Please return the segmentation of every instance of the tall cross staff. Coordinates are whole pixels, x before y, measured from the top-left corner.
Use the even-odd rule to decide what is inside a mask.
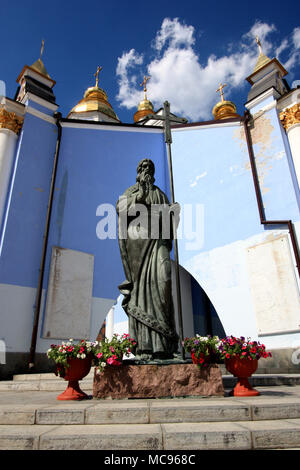
[[[101,66],[101,68],[98,64],[97,69],[97,70],[95,74],[94,75],[96,78],[96,86],[98,89],[99,85],[98,87],[99,79],[99,75],[100,71],[104,68]]]
[[[164,103],[164,110],[163,115],[154,114],[150,114],[146,116],[145,120],[150,120],[163,121],[164,132],[165,142],[167,145],[167,149],[169,172],[171,195],[171,203],[175,204],[174,188],[173,175],[172,163],[171,146],[172,141],[171,128],[171,123],[187,123],[187,120],[184,118],[180,118],[170,115],[170,104],[167,100]],[[185,359],[185,354],[183,346],[184,335],[183,334],[182,303],[181,298],[181,290],[180,283],[179,266],[178,245],[177,241],[175,220],[172,215],[172,225],[174,237],[174,258],[175,264],[176,286],[176,293],[178,309],[179,334],[180,338],[182,358]]]

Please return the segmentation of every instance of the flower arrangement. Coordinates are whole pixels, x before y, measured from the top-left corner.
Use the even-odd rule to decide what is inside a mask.
[[[91,342],[83,339],[75,345],[73,338],[67,342],[63,342],[58,345],[52,344],[50,348],[47,352],[48,358],[54,360],[57,365],[57,371],[60,376],[64,376],[64,372],[65,368],[69,367],[68,360],[72,358],[73,359],[84,359],[89,356],[92,360],[96,353],[97,342]]]
[[[267,352],[264,345],[259,342],[255,341],[250,341],[250,338],[245,339],[242,335],[239,339],[233,336],[228,336],[221,340],[218,346],[219,355],[223,359],[229,359],[236,356],[241,358],[245,358],[251,360],[270,357],[272,356],[271,352]]]
[[[201,336],[197,334],[195,335],[197,336],[189,338],[187,336],[182,343],[185,351],[190,352],[193,362],[196,361],[199,367],[205,367],[214,362],[219,358],[217,357],[218,351],[218,345],[220,342],[219,336]]]
[[[134,350],[134,348],[137,344],[135,340],[131,338],[129,334],[117,335],[119,334],[114,334],[111,340],[107,338],[97,344],[94,362],[96,366],[96,373],[99,374],[102,372],[107,365],[112,366],[117,366],[121,365],[124,356],[129,357]]]

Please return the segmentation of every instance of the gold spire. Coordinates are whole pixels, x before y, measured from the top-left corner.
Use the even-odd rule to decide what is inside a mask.
[[[144,99],[139,103],[137,112],[134,115],[134,122],[137,122],[147,115],[150,114],[154,113],[154,111],[152,103],[147,99],[147,95],[146,94],[147,90],[146,86],[147,82],[152,77],[148,76],[148,78],[145,74],[143,81],[139,86],[144,87]]]
[[[104,114],[110,118],[114,120],[120,122],[112,107],[108,100],[107,94],[103,89],[99,87],[99,74],[103,67],[97,66],[97,70],[94,75],[96,78],[96,82],[95,86],[89,88],[85,91],[83,99],[80,100],[77,105],[75,105],[69,113],[68,118],[71,114],[78,113],[100,113]]]
[[[47,77],[47,78],[51,78],[50,77],[43,63],[42,59],[41,59],[43,54],[45,41],[44,42],[44,38],[41,43],[41,47],[40,56],[38,60],[33,63],[30,67],[30,68],[39,73]]]
[[[216,91],[216,93],[220,92],[221,97],[221,101],[216,104],[213,109],[212,112],[214,116],[215,120],[226,119],[240,117],[236,112],[236,108],[235,104],[231,101],[226,100],[224,99],[224,95],[223,88],[228,85],[220,83],[219,87]]]
[[[261,43],[257,35],[256,37],[256,42],[258,46],[259,52],[259,56],[257,60],[256,64],[254,68],[253,73],[257,72],[260,69],[264,66],[269,62],[270,62],[270,58],[269,58],[263,53]]]

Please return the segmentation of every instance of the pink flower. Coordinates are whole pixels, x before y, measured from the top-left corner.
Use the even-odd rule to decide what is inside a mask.
[[[107,359],[107,363],[110,365],[112,365],[114,361],[115,360],[111,357]]]
[[[103,356],[103,352],[102,354],[101,352],[97,354],[97,357],[100,358]]]

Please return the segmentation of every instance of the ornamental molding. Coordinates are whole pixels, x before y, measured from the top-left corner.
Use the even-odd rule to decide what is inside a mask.
[[[17,116],[16,113],[7,111],[3,105],[0,105],[0,129],[2,128],[7,129],[12,131],[16,134],[19,134],[21,128],[23,124],[24,118],[22,117]]]
[[[292,126],[300,123],[300,103],[298,103],[291,107],[286,109],[280,113],[279,117],[282,124],[286,131]]]

